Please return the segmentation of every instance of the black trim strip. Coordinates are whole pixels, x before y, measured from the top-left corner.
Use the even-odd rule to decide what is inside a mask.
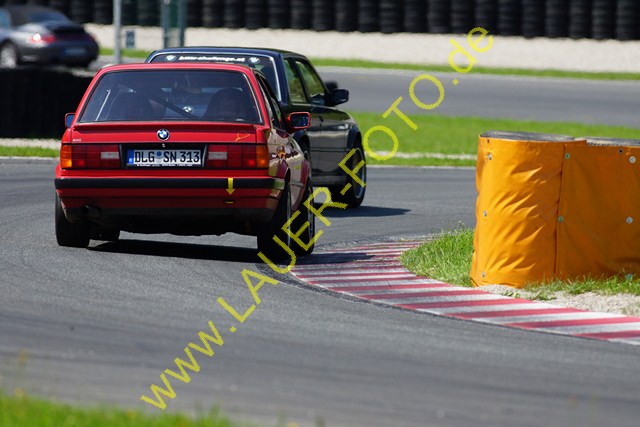
[[[55,189],[100,188],[116,188],[123,189],[146,188],[216,188],[224,189],[228,188],[228,178],[185,178],[181,179],[177,178],[55,178]],[[284,189],[284,179],[270,177],[266,178],[244,178],[233,178],[233,189]]]

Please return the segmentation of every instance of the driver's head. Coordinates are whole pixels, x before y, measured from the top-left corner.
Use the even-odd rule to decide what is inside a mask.
[[[206,117],[215,120],[235,121],[240,120],[247,120],[248,116],[247,101],[245,96],[240,90],[233,88],[226,88],[216,93],[212,98],[205,114]]]

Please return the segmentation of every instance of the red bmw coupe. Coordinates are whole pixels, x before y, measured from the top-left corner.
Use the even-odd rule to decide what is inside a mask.
[[[87,247],[91,240],[117,241],[121,230],[137,233],[169,233],[179,235],[201,235],[233,232],[257,236],[258,249],[273,260],[286,259],[287,253],[308,254],[313,250],[314,224],[313,205],[305,202],[312,194],[308,163],[291,134],[311,126],[309,112],[295,112],[284,117],[266,79],[260,72],[241,65],[219,64],[120,64],[100,70],[89,86],[75,113],[68,114],[56,174],[55,231],[60,246]],[[286,228],[302,232],[297,239],[292,239]],[[295,210],[300,212],[290,221]]]

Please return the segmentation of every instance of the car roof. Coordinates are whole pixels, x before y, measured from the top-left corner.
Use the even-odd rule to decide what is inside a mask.
[[[272,57],[283,56],[306,58],[304,55],[294,52],[273,48],[251,47],[225,47],[203,46],[191,46],[189,47],[180,47],[160,49],[151,53],[149,57],[153,57],[164,54],[179,53],[189,54],[204,53],[217,53],[238,54],[259,55],[263,55]]]
[[[11,15],[12,19],[18,21],[23,22],[27,22],[30,15],[35,12],[56,12],[61,13],[56,9],[38,5],[31,5],[27,4],[21,5],[17,5],[6,5],[0,8],[5,10]]]
[[[147,69],[153,70],[164,69],[216,69],[234,71],[239,71],[247,73],[254,73],[257,71],[245,65],[239,64],[215,63],[191,63],[182,62],[180,63],[131,63],[107,66],[101,69],[99,72],[136,70]]]

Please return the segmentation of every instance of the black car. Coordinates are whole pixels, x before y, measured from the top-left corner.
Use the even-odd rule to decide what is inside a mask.
[[[327,186],[331,192],[333,201],[345,203],[350,207],[358,207],[364,199],[365,187],[358,182],[366,183],[366,165],[356,167],[365,160],[361,133],[354,119],[347,113],[336,108],[337,105],[347,102],[349,97],[348,90],[337,88],[337,84],[326,84],[306,57],[296,53],[281,50],[257,48],[188,47],[157,50],[148,57],[145,62],[213,62],[241,64],[257,69],[264,74],[277,97],[285,114],[292,112],[309,112],[312,118],[311,127],[294,135],[312,166],[312,178],[315,186]],[[350,170],[356,170],[357,180],[350,176],[340,166],[341,161]],[[354,154],[344,163],[345,157],[355,148]]]
[[[86,67],[98,57],[99,51],[98,45],[94,38],[84,30],[83,26],[73,22],[57,10],[41,6],[27,5],[9,5],[0,9],[0,67],[13,68],[20,64],[32,63],[41,64],[59,64]]]

